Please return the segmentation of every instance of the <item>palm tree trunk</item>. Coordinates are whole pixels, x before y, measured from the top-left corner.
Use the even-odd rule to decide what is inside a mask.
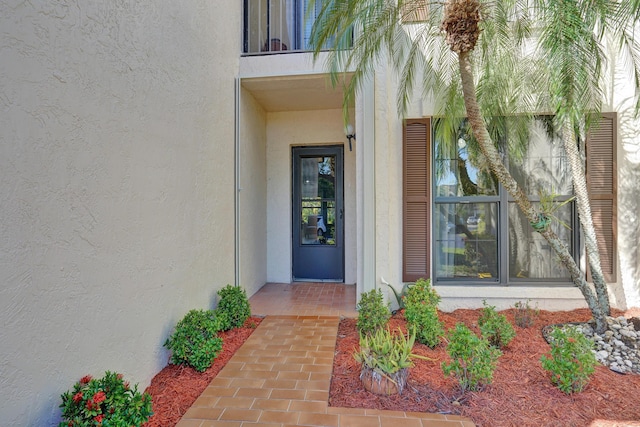
[[[493,173],[513,198],[523,213],[532,224],[536,223],[541,219],[526,195],[506,168],[485,126],[476,97],[476,89],[473,74],[473,67],[469,55],[469,51],[458,52],[459,67],[466,110],[470,126],[483,154],[487,160]],[[566,246],[550,228],[547,226],[539,231],[555,252],[564,266],[568,268],[572,281],[581,291],[591,311],[596,323],[596,330],[601,333],[607,328],[606,319],[596,296]]]
[[[574,128],[567,118],[563,124],[563,144],[571,167],[573,184],[577,203],[579,218],[585,240],[585,245],[588,262],[595,289],[601,309],[606,315],[610,315],[610,304],[608,294],[607,285],[601,267],[596,235],[591,212],[584,169],[583,164],[578,145],[576,141]]]

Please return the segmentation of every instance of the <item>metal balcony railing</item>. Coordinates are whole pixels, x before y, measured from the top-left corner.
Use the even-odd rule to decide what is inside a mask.
[[[309,41],[313,24],[320,10],[321,2],[314,0],[244,0],[244,19],[243,54],[263,54],[310,51]],[[332,43],[325,47],[332,48]]]

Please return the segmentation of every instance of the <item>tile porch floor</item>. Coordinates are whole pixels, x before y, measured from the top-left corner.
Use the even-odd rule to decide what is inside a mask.
[[[257,329],[231,359],[178,423],[177,427],[275,427],[280,426],[387,427],[474,427],[473,422],[466,418],[449,415],[328,407],[328,398],[337,329],[340,317],[356,317],[355,286],[331,283],[295,283],[291,284],[267,284],[250,299],[253,315],[267,315]]]

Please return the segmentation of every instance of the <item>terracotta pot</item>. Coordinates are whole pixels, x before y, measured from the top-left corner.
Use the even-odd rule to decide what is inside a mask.
[[[394,374],[382,375],[370,368],[362,367],[360,378],[365,389],[370,392],[381,395],[388,395],[401,394],[405,386],[408,375],[408,369],[406,368],[402,369]]]

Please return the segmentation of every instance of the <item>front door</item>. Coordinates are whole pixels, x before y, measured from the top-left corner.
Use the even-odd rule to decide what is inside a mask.
[[[329,146],[325,147],[293,147],[293,221],[292,225],[293,235],[293,280],[300,281],[325,280],[330,281],[344,281],[344,275],[343,164],[343,153],[342,146]]]

